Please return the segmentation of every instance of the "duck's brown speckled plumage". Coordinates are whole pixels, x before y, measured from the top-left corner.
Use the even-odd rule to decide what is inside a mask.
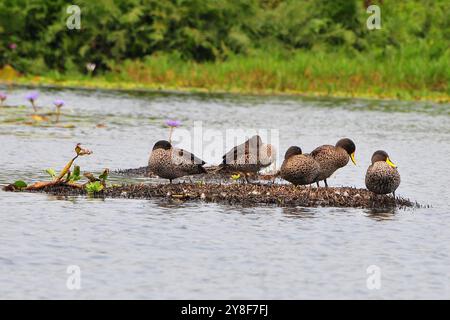
[[[311,156],[307,154],[302,154],[300,149],[300,153],[289,156],[288,153],[292,146],[286,154],[285,159],[281,167],[280,172],[280,176],[284,179],[290,182],[295,185],[305,185],[310,184],[316,182],[320,172],[320,166],[318,162]]]
[[[354,160],[354,155],[356,148],[356,146],[353,141],[347,138],[343,138],[338,141],[335,146],[329,145],[324,145],[317,148],[311,152],[311,156],[319,163],[320,167],[320,171],[319,176],[317,179],[319,181],[325,180],[325,186],[327,186],[326,179],[330,177],[335,171],[347,165],[350,159]]]
[[[399,173],[397,169],[391,166],[384,160],[374,161],[372,159],[372,164],[368,168],[366,173],[365,182],[367,189],[377,194],[382,194],[395,193],[395,191],[399,186],[401,181]]]
[[[264,144],[259,136],[254,136],[241,144],[235,147],[228,152],[222,157],[223,161],[220,167],[228,170],[246,173],[255,173],[268,166],[275,160],[276,154],[275,148],[269,144]]]
[[[207,172],[203,166],[206,163],[188,151],[170,146],[170,149],[157,148],[152,151],[149,161],[149,170],[160,177],[171,180],[184,176],[205,173]]]
[[[345,166],[348,164],[350,158],[348,154],[344,149],[330,145],[324,145],[317,148],[311,152],[311,156],[319,163],[320,167],[320,171],[319,175],[317,179],[319,181],[329,178],[336,170]]]

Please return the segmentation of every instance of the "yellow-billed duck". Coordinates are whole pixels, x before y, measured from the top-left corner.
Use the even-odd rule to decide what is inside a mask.
[[[372,164],[368,167],[365,178],[365,182],[367,189],[377,194],[384,194],[393,193],[395,198],[395,190],[399,187],[400,183],[400,175],[395,164],[390,160],[389,156],[386,152],[382,150],[378,150],[372,155],[371,162]]]
[[[323,145],[317,148],[311,152],[311,156],[319,163],[320,167],[320,171],[319,175],[317,179],[317,186],[319,186],[319,181],[324,180],[325,186],[328,187],[326,179],[330,177],[335,171],[342,167],[346,166],[350,159],[356,166],[355,158],[354,158],[356,147],[353,141],[347,138],[345,138],[338,141],[335,146],[329,145]]]
[[[292,146],[286,151],[284,160],[280,170],[280,176],[284,179],[290,182],[295,185],[305,185],[310,184],[316,182],[320,172],[320,166],[318,162],[311,156],[307,154],[302,154],[301,148],[297,146]]]
[[[256,173],[263,168],[267,167],[275,160],[276,154],[275,148],[270,144],[264,144],[260,136],[259,135],[255,135],[243,143],[233,148],[223,156],[223,160],[219,167],[223,169],[245,173]]]
[[[203,166],[205,162],[197,157],[193,154],[185,150],[173,147],[169,141],[161,140],[156,142],[153,148],[149,161],[149,168],[153,173],[162,178],[167,179],[172,183],[172,180],[184,176],[205,173],[207,172]]]

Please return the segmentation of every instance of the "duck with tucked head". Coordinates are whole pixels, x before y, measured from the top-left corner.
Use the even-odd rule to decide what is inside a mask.
[[[320,171],[319,175],[317,179],[317,186],[319,186],[319,181],[324,180],[325,186],[328,187],[326,179],[330,177],[335,171],[342,167],[346,166],[350,159],[356,166],[355,157],[354,157],[356,148],[355,144],[351,139],[345,138],[338,141],[335,146],[329,145],[323,145],[317,148],[311,152],[311,156],[319,163],[320,167]]]
[[[378,150],[372,155],[371,162],[372,164],[368,167],[365,178],[365,182],[367,189],[377,194],[384,194],[393,193],[395,199],[395,190],[399,187],[400,183],[400,175],[395,164],[390,160],[389,156],[386,152],[382,150]]]
[[[287,151],[282,165],[280,171],[280,176],[284,179],[290,182],[295,185],[307,185],[315,182],[320,172],[320,166],[318,162],[311,156],[307,154],[302,154],[301,148],[297,146],[291,146]]]
[[[223,161],[219,166],[220,170],[226,169],[231,171],[240,172],[245,174],[250,173],[256,173],[262,169],[269,166],[275,160],[276,154],[275,148],[270,144],[264,144],[260,136],[259,135],[255,135],[240,145],[234,147],[222,157]]]
[[[185,150],[173,147],[169,141],[161,140],[156,142],[153,148],[149,161],[149,169],[155,174],[162,178],[167,179],[172,183],[172,180],[183,176],[196,174],[207,173],[206,170],[203,166],[205,162],[197,157],[193,154]]]

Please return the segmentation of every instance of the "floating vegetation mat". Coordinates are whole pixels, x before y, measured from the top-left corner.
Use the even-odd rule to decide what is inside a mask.
[[[180,181],[192,180],[199,181],[221,181],[225,182],[230,180],[230,178],[234,171],[226,169],[218,170],[220,168],[217,166],[205,166],[207,173],[205,174],[199,174],[191,176],[181,177]],[[157,178],[157,175],[150,171],[148,166],[143,167],[128,169],[120,169],[113,171],[114,174],[123,176],[138,177]],[[248,176],[253,182],[262,181],[274,180],[277,176],[276,171],[271,173],[259,174],[252,174]]]
[[[241,183],[223,184],[182,183],[178,184],[169,184],[149,185],[143,184],[125,185],[108,187],[101,191],[90,195],[95,197],[112,198],[143,199],[150,199],[161,198],[171,202],[190,201],[200,201],[248,206],[265,205],[288,206],[321,207],[383,208],[402,207],[421,207],[418,203],[399,197],[395,199],[390,195],[376,195],[365,189],[361,189],[345,187],[335,188],[296,187],[292,185],[266,184],[245,184]],[[29,190],[21,192],[42,192],[62,196],[82,196],[89,194],[84,188],[74,188],[68,185],[53,185],[37,190]],[[4,188],[5,191],[16,191],[11,185]]]

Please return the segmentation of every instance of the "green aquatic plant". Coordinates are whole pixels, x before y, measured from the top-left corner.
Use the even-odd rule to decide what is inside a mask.
[[[85,185],[85,190],[89,193],[87,194],[92,194],[97,193],[103,191],[104,187],[104,185],[100,182],[102,181],[96,181],[94,182],[90,182]]]
[[[69,182],[75,182],[80,180],[81,178],[80,173],[81,175],[81,171],[80,166],[74,166],[74,170],[73,173],[70,174],[68,180],[69,178]]]
[[[88,172],[86,172],[83,174],[89,181],[89,183],[93,183],[97,182],[104,186],[105,188],[106,186],[106,182],[108,178],[110,170],[107,168],[97,177],[95,177],[92,173]]]
[[[53,179],[55,179],[57,174],[55,170],[51,168],[47,169],[44,171]]]
[[[13,184],[15,188],[19,189],[19,190],[27,188],[27,183],[23,182],[25,181],[19,180],[17,181],[13,183],[15,184]]]
[[[109,172],[110,172],[108,168],[107,168],[101,173],[103,174],[99,175],[100,183],[101,181],[102,185],[106,187],[106,182],[108,178],[109,174]]]
[[[56,180],[61,180],[68,172],[72,166],[74,162],[78,157],[92,154],[92,151],[82,148],[80,143],[78,143],[75,148],[76,156],[69,161],[57,177]]]
[[[9,190],[40,190],[47,187],[58,186],[65,186],[78,189],[84,189],[86,184],[80,184],[76,182],[82,179],[80,166],[77,165],[73,166],[73,172],[71,169],[74,162],[78,157],[92,154],[92,151],[81,147],[81,144],[76,144],[75,151],[76,155],[69,161],[59,174],[52,168],[46,169],[45,172],[51,177],[51,181],[42,181],[36,182],[31,185],[27,185],[24,181],[16,181],[15,183],[11,184],[6,187]],[[88,184],[98,182],[103,188],[106,187],[106,181],[110,170],[106,168],[99,178],[90,177],[88,172],[83,175],[89,179]],[[96,186],[90,186],[91,189],[95,190]]]
[[[74,187],[78,188],[82,188],[84,186],[76,184],[76,180],[77,181],[81,179],[81,170],[79,166],[74,166],[73,172],[70,170],[74,162],[78,157],[92,154],[92,151],[81,147],[81,144],[76,144],[75,150],[76,156],[71,159],[61,171],[58,175],[54,169],[48,169],[44,171],[49,174],[52,179],[51,181],[43,181],[37,182],[32,185],[25,187],[29,190],[38,190],[50,186],[65,184]]]

